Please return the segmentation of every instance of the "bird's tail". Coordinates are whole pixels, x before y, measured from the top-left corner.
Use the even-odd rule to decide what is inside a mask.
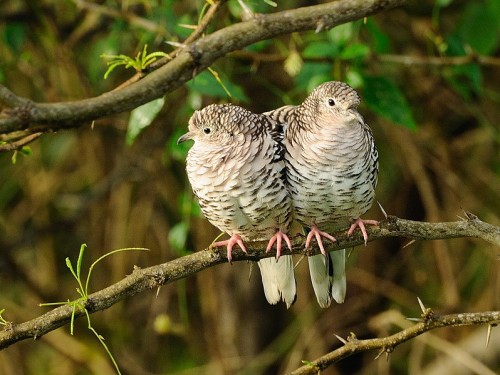
[[[281,299],[285,302],[288,308],[296,301],[296,283],[294,273],[293,257],[290,255],[283,255],[276,261],[274,257],[261,259],[258,263],[261,273],[264,292],[267,300],[271,304],[277,304]]]
[[[326,256],[318,255],[308,257],[311,280],[316,297],[320,307],[325,308],[331,304],[332,298],[338,303],[343,303],[346,295],[345,257],[345,250],[329,252]]]

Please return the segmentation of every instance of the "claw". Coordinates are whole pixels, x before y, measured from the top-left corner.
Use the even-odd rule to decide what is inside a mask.
[[[276,243],[276,260],[278,260],[281,255],[282,243],[283,239],[291,252],[292,249],[291,242],[288,236],[280,230],[278,230],[275,235],[271,238],[266,249],[266,253],[270,251],[274,243]]]
[[[315,225],[314,224],[307,236],[305,245],[307,249],[308,248],[313,237],[315,237],[322,254],[326,257],[326,252],[323,245],[321,237],[324,237],[328,239],[333,242],[336,242],[336,238],[327,233],[319,230],[317,226]]]
[[[229,263],[232,263],[232,250],[234,245],[237,244],[241,248],[244,253],[248,254],[247,250],[242,240],[240,235],[236,234],[233,234],[229,240],[220,241],[213,244],[213,246],[218,247],[226,246],[227,248],[227,256]]]
[[[365,225],[374,225],[378,226],[379,222],[375,220],[364,220],[358,217],[350,227],[348,231],[348,236],[351,236],[354,232],[357,226],[358,227],[359,227],[362,233],[365,244],[366,246],[368,239],[368,234],[366,230]]]

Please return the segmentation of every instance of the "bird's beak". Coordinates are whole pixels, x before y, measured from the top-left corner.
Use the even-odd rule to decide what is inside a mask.
[[[191,140],[193,138],[193,134],[190,132],[188,132],[186,133],[180,137],[179,138],[177,141],[177,144],[179,144],[187,140]]]

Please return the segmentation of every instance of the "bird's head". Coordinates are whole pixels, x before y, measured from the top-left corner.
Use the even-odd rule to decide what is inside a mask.
[[[355,90],[345,83],[337,81],[331,81],[322,84],[315,88],[305,100],[302,106],[310,119],[312,117],[317,119],[317,123],[326,124],[336,123],[339,121],[345,122],[355,119],[356,114],[356,109],[360,102],[359,96]]]
[[[188,132],[178,139],[178,144],[187,140],[193,140],[196,142],[221,146],[239,143],[244,137],[246,132],[250,131],[248,124],[252,113],[238,106],[227,104],[218,105],[212,104],[200,110],[195,111],[189,121]]]

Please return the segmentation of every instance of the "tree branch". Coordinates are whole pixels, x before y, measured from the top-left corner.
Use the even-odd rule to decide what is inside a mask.
[[[11,109],[0,116],[0,134],[31,128],[35,131],[43,131],[77,127],[86,122],[110,115],[127,111],[162,96],[167,92],[172,91],[180,86],[221,57],[232,51],[240,49],[258,41],[297,31],[329,29],[337,25],[365,17],[402,4],[405,0],[344,0],[269,14],[257,14],[253,19],[226,27],[189,44],[172,60],[136,83],[116,91],[106,93],[96,97],[77,101],[54,103],[37,103],[19,97],[0,84],[0,101],[8,105]]]
[[[137,268],[129,275],[120,281],[98,292],[91,294],[86,302],[85,307],[89,314],[106,309],[126,298],[194,274],[212,266],[227,262],[225,249],[215,248],[202,250],[166,263],[142,269]],[[480,238],[500,246],[500,228],[483,222],[473,215],[467,212],[467,219],[462,221],[443,223],[429,223],[406,220],[391,216],[380,223],[380,227],[373,227],[367,228],[369,232],[369,241],[390,237],[404,237],[413,239],[428,240],[467,237]],[[24,323],[9,323],[0,334],[0,350],[5,348],[19,341],[30,338],[37,338],[70,322],[72,311],[71,306],[62,306],[52,310],[41,316]],[[248,254],[243,253],[240,249],[233,250],[233,261],[255,261],[267,257],[275,256],[275,249],[266,254],[263,250],[266,246],[268,241],[246,243]],[[335,233],[337,243],[325,243],[325,249],[331,251],[360,245],[365,242],[359,232],[349,238],[346,231]],[[297,236],[294,240],[292,254],[304,254],[304,236]],[[314,247],[307,250],[307,255],[320,254],[319,248],[314,243]],[[84,311],[76,311],[76,317],[84,316]]]
[[[390,336],[381,338],[373,339],[358,340],[353,333],[346,340],[340,339],[345,345],[291,372],[290,375],[314,375],[325,369],[331,365],[354,354],[366,351],[380,349],[379,356],[384,353],[388,355],[400,344],[412,339],[428,331],[438,328],[452,326],[482,325],[486,324],[493,326],[500,324],[500,311],[495,311],[471,313],[463,313],[438,316],[431,309],[427,309],[422,315],[421,322]]]

